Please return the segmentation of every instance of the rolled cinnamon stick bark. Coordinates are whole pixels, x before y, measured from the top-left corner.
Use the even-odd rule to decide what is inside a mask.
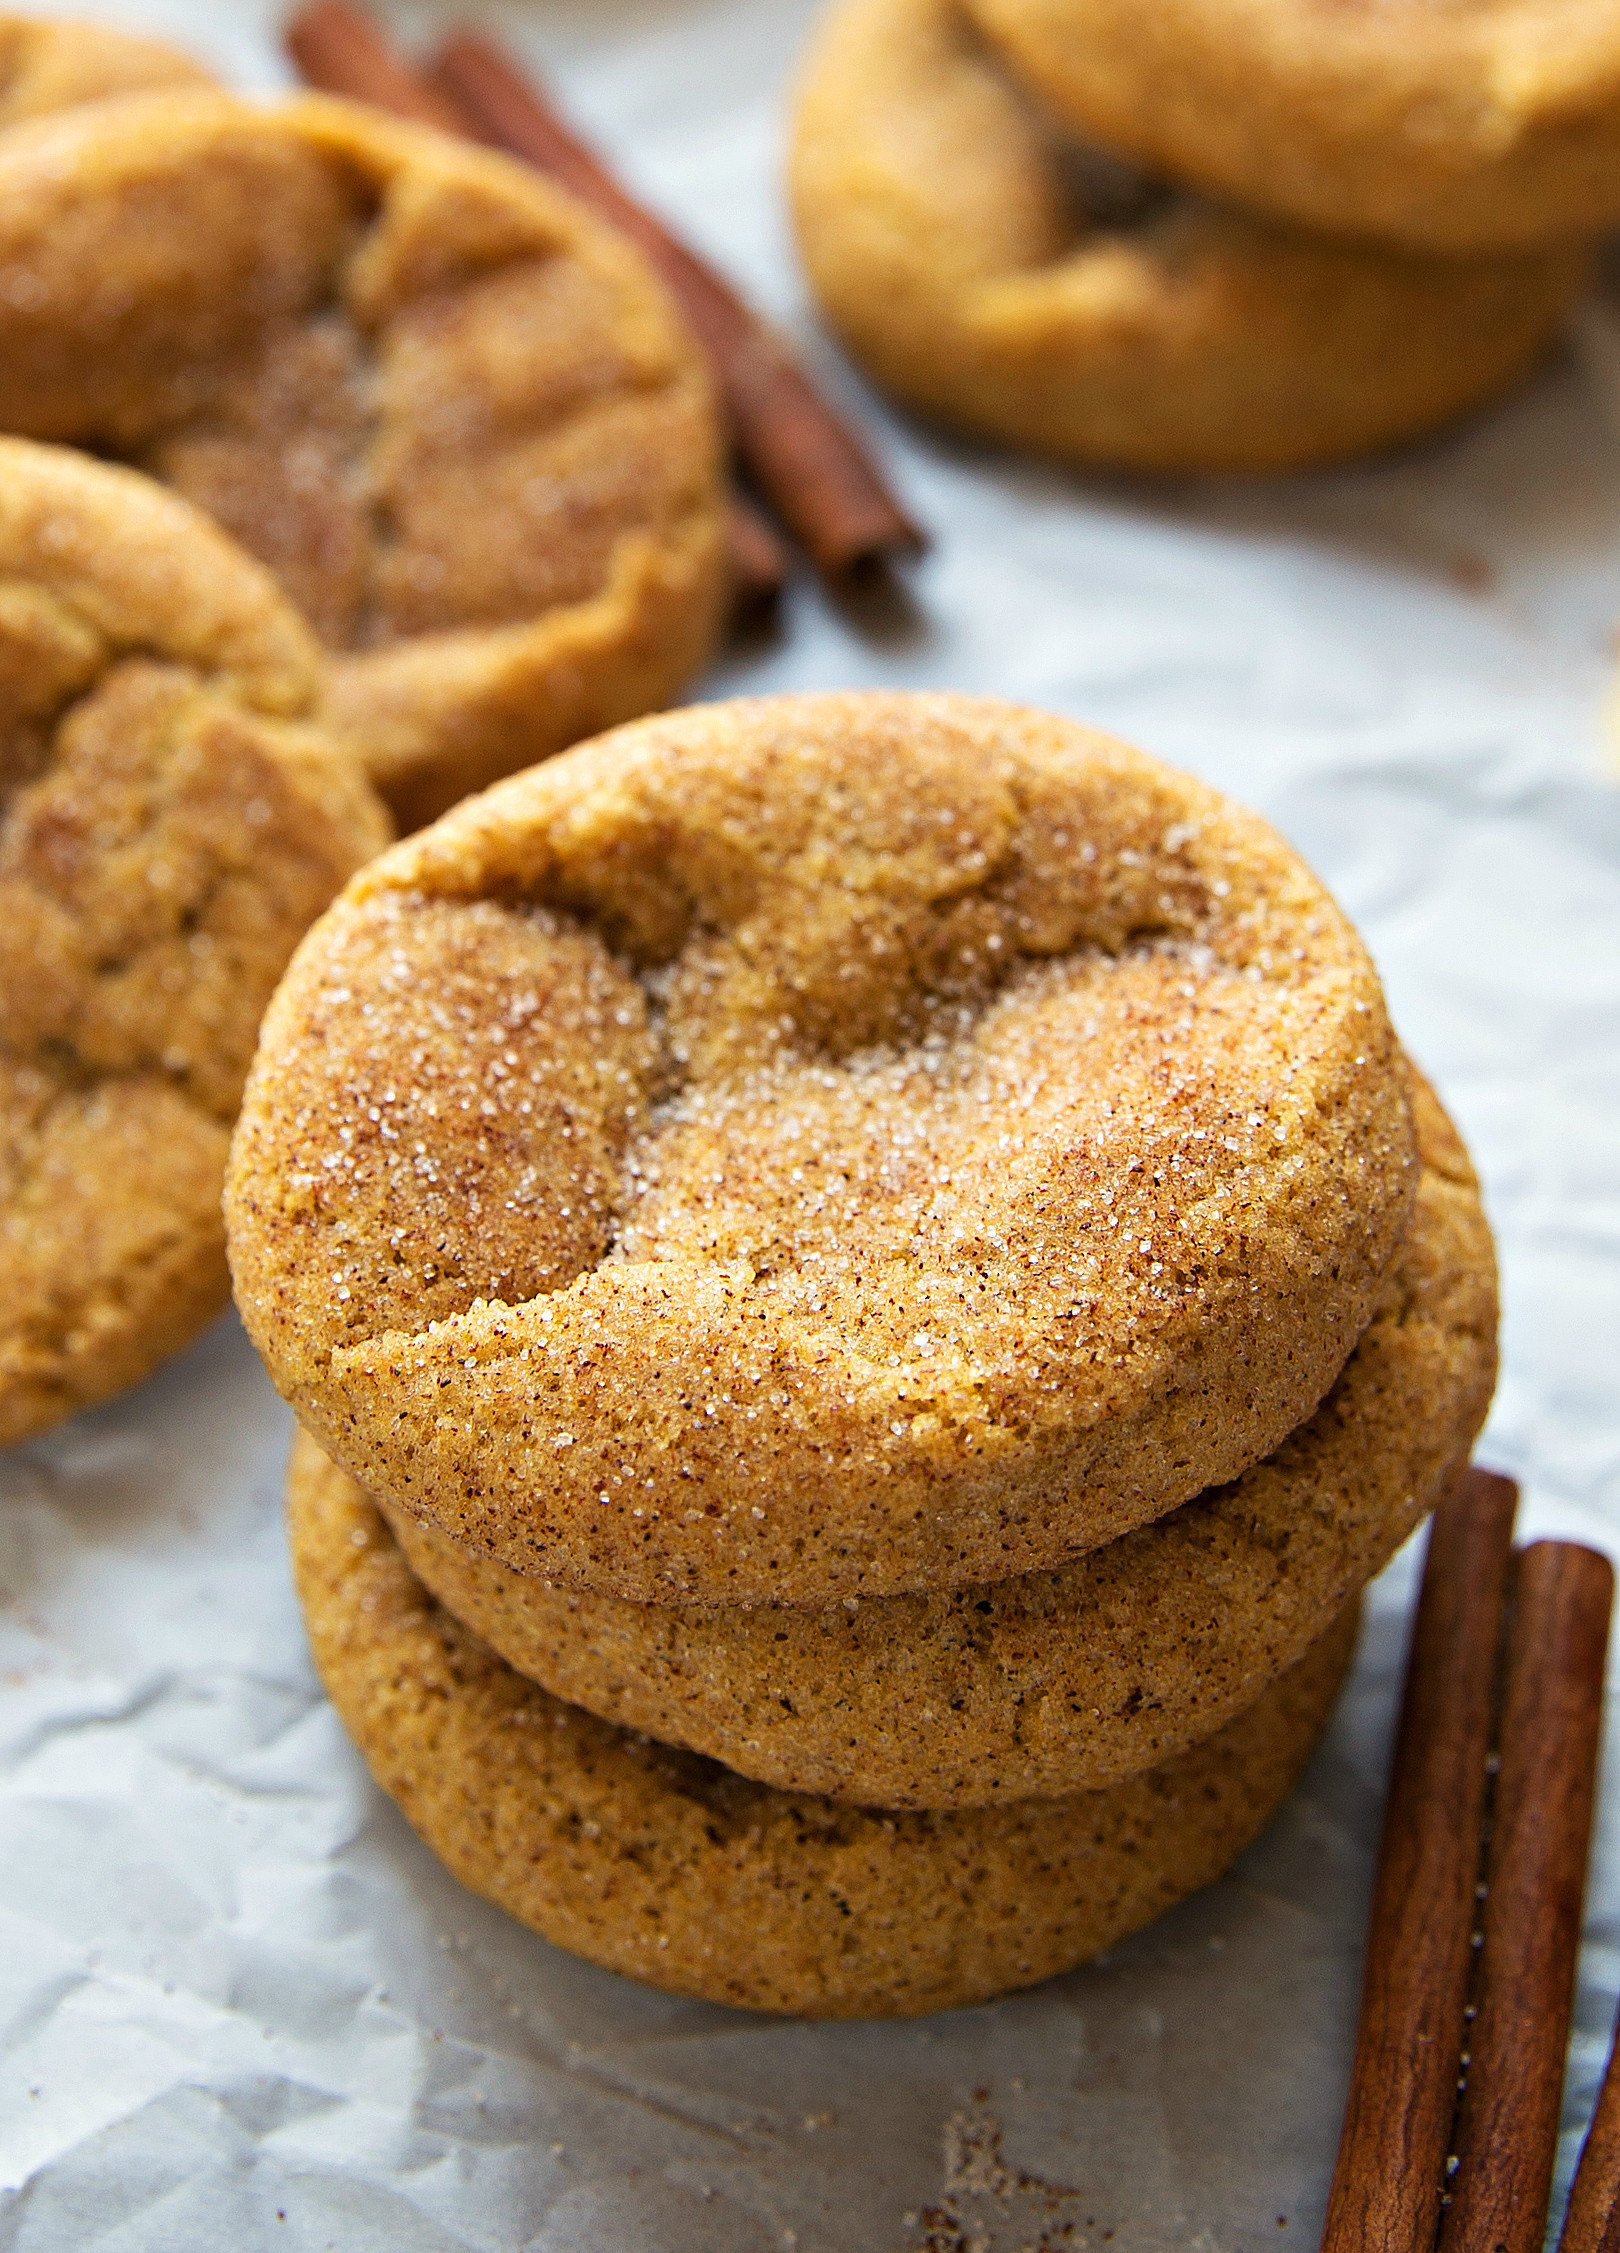
[[[1560,2239],[1559,2253],[1620,2253],[1620,2024],[1618,2020],[1606,2069],[1583,2146]]]
[[[1500,1731],[1500,1764],[1490,1826],[1481,1961],[1464,2088],[1456,2122],[1450,2195],[1441,2223],[1437,2253],[1540,2253],[1547,2217],[1578,1947],[1602,1718],[1605,1662],[1614,1575],[1607,1558],[1578,1544],[1543,1541],[1515,1558]]]
[[[767,519],[744,494],[732,494],[729,523],[734,621],[741,627],[756,625],[768,618],[778,604],[790,570],[787,554]]]
[[[394,114],[465,138],[471,136],[467,119],[451,100],[398,58],[368,17],[342,0],[312,0],[291,18],[284,33],[286,47],[302,79],[318,90],[365,102]]]
[[[1455,2105],[1470,1971],[1495,1684],[1517,1488],[1508,1478],[1470,1468],[1435,1513],[1412,1638],[1368,1936],[1352,2082],[1323,2235],[1324,2253],[1432,2253]]]

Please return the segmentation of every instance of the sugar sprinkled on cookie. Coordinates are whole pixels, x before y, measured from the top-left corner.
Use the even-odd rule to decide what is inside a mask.
[[[929,1595],[849,1598],[817,1608],[633,1604],[517,1574],[397,1510],[388,1519],[414,1572],[447,1607],[521,1673],[607,1719],[705,1754],[765,1783],[874,1806],[959,1807],[1045,1797],[1113,1783],[1210,1735],[1301,1654],[1350,1596],[1387,1562],[1467,1462],[1495,1381],[1497,1311],[1491,1238],[1466,1152],[1430,1089],[1413,1076],[1422,1177],[1411,1224],[1368,1328],[1317,1413],[1241,1477],[1061,1569]],[[289,1484],[317,1475],[320,1451],[301,1436]]]

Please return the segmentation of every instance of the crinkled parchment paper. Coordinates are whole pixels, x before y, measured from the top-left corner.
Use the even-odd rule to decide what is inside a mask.
[[[466,2246],[501,2253],[901,2253],[902,2248],[1279,2248],[1314,2244],[1338,2129],[1381,1787],[1415,1561],[1403,1556],[1374,1590],[1358,1673],[1302,1789],[1232,1876],[1099,1964],[1029,1994],[918,2024],[820,2028],[664,1999],[558,1954],[457,1888],[369,1783],[312,1679],[282,1552],[277,1502],[288,1420],[230,1321],[137,1393],[0,1462],[0,2246],[7,2253],[425,2253]],[[784,640],[726,661],[710,691],[898,682],[1009,693],[1110,727],[1259,806],[1303,848],[1371,938],[1403,1033],[1457,1112],[1481,1164],[1504,1258],[1506,1369],[1484,1456],[1525,1481],[1525,1526],[1620,1546],[1620,785],[1602,730],[1620,588],[1620,326],[1600,303],[1533,387],[1453,438],[1373,467],[1289,483],[1146,488],[1007,465],[902,426],[815,339],[777,193],[782,90],[811,12],[808,0],[561,0],[499,15],[624,169],[793,330],[871,430],[938,543],[905,604],[852,620],[799,589]],[[1620,1745],[1615,1748],[1594,1867],[1560,2182],[1572,2166],[1620,1982]],[[188,38],[244,88],[283,81],[264,0],[151,0],[102,13]]]

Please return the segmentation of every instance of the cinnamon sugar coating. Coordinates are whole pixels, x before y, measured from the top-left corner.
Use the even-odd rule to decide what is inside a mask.
[[[322,675],[317,645],[268,575],[194,508],[137,475],[59,449],[0,439],[0,1445],[20,1440],[143,1376],[223,1306],[228,1293],[219,1198],[228,1138],[262,1010],[298,937],[344,879],[389,836],[385,814],[355,763],[308,724]]]
[[[268,1015],[234,1150],[227,1204],[239,1305],[276,1381],[330,1454],[372,1493],[520,1571],[641,1601],[792,1602],[955,1586],[1055,1566],[1238,1474],[1314,1411],[1371,1315],[1417,1184],[1405,1077],[1370,961],[1339,910],[1273,831],[1206,788],[1073,723],[988,700],[874,693],[703,706],[626,728],[474,800],[363,872],[301,948]]]
[[[1463,1468],[1488,1406],[1494,1378],[1497,1310],[1491,1241],[1466,1153],[1431,1091],[1418,1082],[1415,1105],[1423,1169],[1413,1219],[1367,1330],[1316,1415],[1243,1476],[1061,1570],[929,1596],[872,1597],[816,1610],[648,1605],[560,1589],[503,1567],[396,1511],[384,1512],[413,1572],[448,1609],[519,1672],[606,1719],[713,1757],[763,1783],[867,1805],[955,1808],[1100,1788],[1174,1756],[1222,1726],[1301,1656],[1353,1594],[1381,1568]],[[341,1478],[307,1436],[299,1437],[288,1479]]]
[[[92,22],[47,20],[0,13],[0,129],[88,101],[163,87],[210,85],[210,75],[189,56],[161,42],[134,36]]]
[[[379,1515],[342,1478],[303,1485],[289,1499],[294,1565],[315,1660],[338,1712],[378,1781],[456,1877],[562,1948],[670,1991],[738,2006],[823,2017],[910,2016],[971,2002],[1069,1970],[1218,1876],[1262,1827],[1291,1787],[1327,1718],[1353,1653],[1358,1607],[1352,1603],[1309,1653],[1218,1734],[1176,1760],[1100,1792],[953,1814],[877,1813],[753,1784],[704,1759],[620,1730],[552,1697],[505,1665],[421,1589]]]
[[[696,347],[638,254],[562,193],[513,161],[356,106],[312,97],[267,112],[212,93],[141,97],[20,127],[0,150],[0,428],[90,446],[150,471],[205,508],[273,570],[333,654],[322,717],[359,749],[375,782],[407,824],[591,731],[670,699],[709,653],[723,593],[719,442],[708,374]]]
[[[852,353],[905,404],[963,430],[1064,461],[1191,473],[1290,469],[1385,447],[1441,425],[1507,387],[1550,347],[1591,266],[1581,244],[1473,257],[1423,256],[1355,238],[1307,232],[1172,186],[1176,172],[1149,178],[1062,133],[1048,107],[973,27],[959,0],[837,0],[816,30],[797,96],[790,180],[799,242],[818,297]],[[999,34],[1022,0],[987,0],[982,17]],[[1158,35],[1133,3],[1130,36],[1146,51]],[[1053,31],[1054,53],[1069,61],[1075,42]],[[1022,59],[1017,33],[1007,31],[1011,60]]]

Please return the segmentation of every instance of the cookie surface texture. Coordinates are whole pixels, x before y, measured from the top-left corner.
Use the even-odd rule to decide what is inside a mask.
[[[835,2017],[912,2015],[974,2001],[1072,1968],[1222,1873],[1289,1791],[1328,1714],[1354,1650],[1356,1608],[1353,1604],[1303,1660],[1221,1733],[1178,1760],[1104,1792],[952,1815],[882,1814],[776,1791],[602,1722],[553,1698],[503,1663],[420,1588],[381,1518],[346,1480],[299,1481],[289,1511],[295,1570],[315,1660],[338,1712],[378,1781],[456,1877],[562,1947],[672,1991],[750,2008]]]
[[[939,1808],[996,1804],[1105,1786],[1173,1756],[1225,1724],[1309,1648],[1351,1596],[1379,1571],[1465,1466],[1493,1390],[1497,1310],[1492,1245],[1467,1155],[1431,1091],[1419,1082],[1415,1099],[1423,1172],[1411,1227],[1371,1322],[1317,1415],[1239,1479],[1059,1571],[928,1596],[875,1598],[813,1610],[636,1605],[547,1586],[466,1549],[398,1512],[384,1513],[417,1578],[500,1656],[561,1698],[781,1789],[822,1794],[864,1805]],[[301,1436],[289,1479],[342,1476]]]
[[[1131,0],[966,0],[977,24],[1060,115],[1107,146],[1173,176],[1304,224],[1452,253],[1524,246],[1611,230],[1620,220],[1620,16],[1592,0],[1380,0],[1345,7],[1314,0],[1173,0],[1146,10]]]
[[[176,48],[87,22],[46,20],[0,13],[0,129],[82,103],[125,93],[180,86],[207,86],[213,82],[199,64]]]
[[[0,297],[0,429],[94,447],[153,473],[205,508],[274,571],[334,656],[321,717],[355,745],[405,826],[592,731],[669,701],[710,652],[723,594],[719,448],[710,381],[697,349],[638,253],[559,191],[515,162],[357,107],[312,97],[268,112],[203,92],[133,98],[20,127],[0,145],[0,267],[21,280]]]
[[[1311,236],[1147,181],[1066,142],[971,27],[955,0],[841,0],[819,30],[800,85],[790,171],[797,232],[815,292],[850,350],[885,388],[923,414],[979,436],[1076,464],[1187,472],[1289,469],[1379,448],[1445,423],[1513,382],[1550,343],[1588,269],[1579,248],[1472,260],[1429,258]]]
[[[870,693],[704,705],[618,731],[473,800],[363,873],[301,948],[267,1018],[227,1193],[239,1305],[276,1381],[323,1445],[369,1491],[523,1571],[637,1600],[802,1603],[1008,1577],[1092,1548],[1246,1468],[1316,1409],[1371,1315],[1417,1186],[1406,1074],[1365,949],[1321,886],[1267,826],[1198,783],[1070,722],[987,699]]]
[[[141,476],[58,449],[0,439],[0,1445],[20,1440],[141,1378],[223,1306],[228,1292],[219,1201],[227,1144],[261,1013],[299,935],[356,866],[388,839],[387,818],[356,764],[307,725],[322,679],[318,646],[268,574],[196,510]]]

